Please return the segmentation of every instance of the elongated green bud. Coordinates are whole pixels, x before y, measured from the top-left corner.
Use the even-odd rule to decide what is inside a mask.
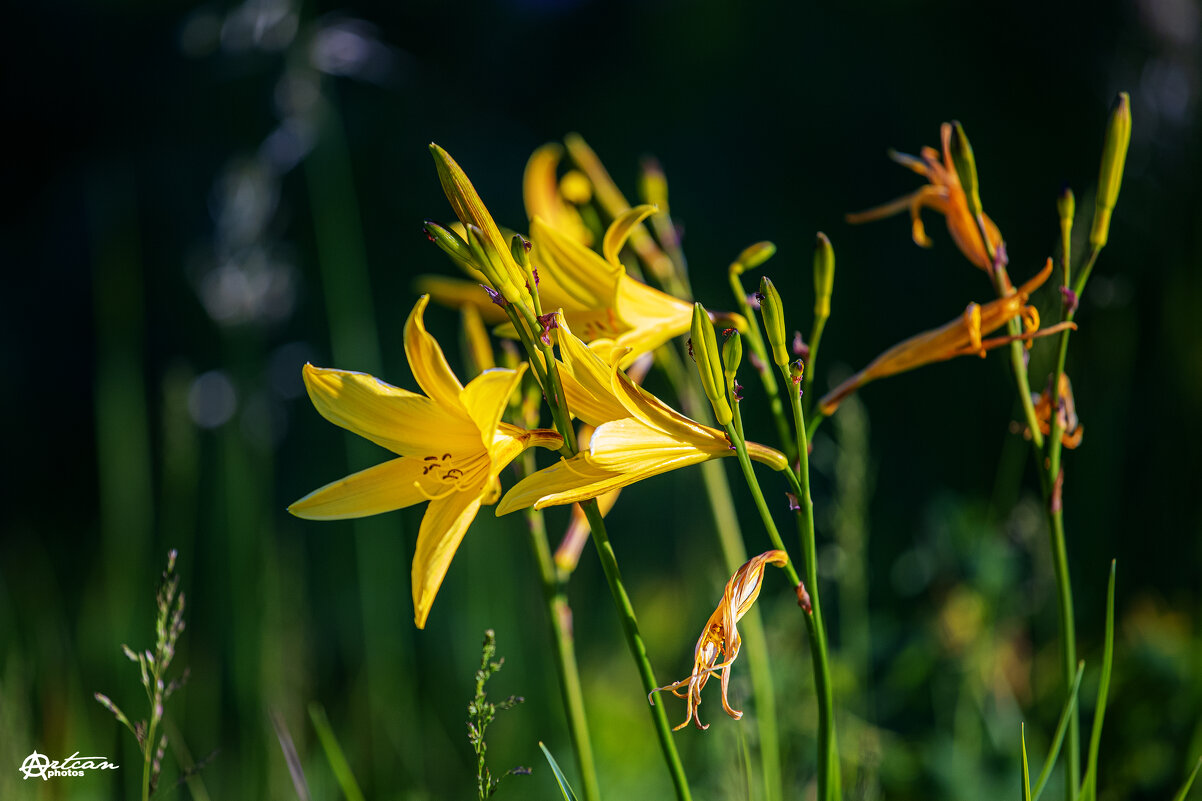
[[[713,327],[708,314],[700,302],[695,303],[691,329],[691,340],[694,359],[699,372],[704,390],[714,410],[718,423],[723,426],[729,425],[734,417],[726,395],[724,376]]]
[[[506,270],[500,260],[500,254],[491,251],[481,230],[476,226],[470,224],[466,226],[468,244],[471,249],[478,267],[495,290],[500,293],[505,300],[511,303],[522,303],[522,297],[510,279]]]
[[[763,318],[765,334],[771,348],[775,364],[783,368],[787,367],[790,361],[790,356],[786,339],[786,329],[784,319],[783,306],[780,296],[771,280],[766,276],[761,279],[759,290],[759,297],[761,312]]]
[[[1120,91],[1112,107],[1107,127],[1099,175],[1095,211],[1090,237],[1091,247],[1100,248],[1107,244],[1112,210],[1117,204],[1131,132],[1131,116],[1129,94]]]
[[[960,182],[965,195],[970,213],[976,218],[982,214],[982,207],[979,192],[979,184],[973,149],[963,128],[959,121],[952,121],[953,130],[950,142],[950,150],[953,162]]]
[[[1071,224],[1075,216],[1075,198],[1074,194],[1070,188],[1066,186],[1057,199],[1057,209],[1060,222],[1062,226]]]
[[[813,270],[815,294],[815,300],[814,313],[815,317],[824,319],[830,316],[830,301],[832,293],[835,269],[835,255],[831,244],[827,236],[819,231],[813,262]]]
[[[668,197],[668,185],[666,177],[658,161],[653,158],[649,157],[643,160],[640,178],[640,194],[645,204],[656,205],[661,213],[669,214]]]
[[[514,234],[510,242],[511,248],[511,252],[518,265],[528,272],[530,269],[530,262],[529,253],[531,246],[530,241],[526,239],[519,234]]]
[[[750,246],[740,253],[729,269],[732,275],[740,275],[746,270],[755,268],[766,261],[776,253],[776,246],[771,241],[761,241]]]
[[[453,230],[433,221],[425,221],[424,230],[428,238],[461,266],[476,269],[480,269],[475,263],[474,254],[468,243]]]
[[[722,358],[725,376],[728,383],[733,382],[742,358],[743,352],[739,331],[732,331],[723,344],[722,351]]]

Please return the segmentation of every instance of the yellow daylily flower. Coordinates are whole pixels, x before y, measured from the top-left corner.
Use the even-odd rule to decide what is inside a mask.
[[[1052,271],[1052,260],[1048,259],[1042,270],[1011,294],[982,305],[970,303],[961,316],[938,328],[919,334],[892,347],[873,360],[868,366],[845,381],[819,400],[819,408],[824,415],[832,414],[844,398],[864,385],[874,380],[959,356],[976,354],[984,357],[987,351],[1018,339],[1029,340],[1077,326],[1069,321],[1039,330],[1039,316],[1034,306],[1027,305],[1030,294],[1047,280]],[[1016,336],[1003,336],[990,339],[982,338],[1018,316],[1022,318],[1025,333]]]
[[[702,690],[713,673],[721,672],[721,698],[724,709],[731,718],[740,719],[743,713],[731,707],[728,699],[729,669],[737,657],[741,648],[741,637],[737,630],[737,623],[749,610],[760,593],[763,575],[768,563],[782,568],[788,561],[786,553],[780,550],[772,550],[756,556],[740,567],[726,584],[722,601],[707,622],[695,647],[693,670],[688,678],[653,690],[648,696],[648,701],[654,705],[654,692],[670,691],[677,697],[687,699],[687,714],[685,720],[672,730],[684,728],[692,719],[701,730],[707,729],[710,724],[702,724],[699,717]],[[725,655],[725,661],[718,662]]]
[[[617,216],[604,234],[601,255],[587,248],[572,231],[562,230],[557,224],[563,217],[556,212],[551,220],[533,216],[529,233],[534,247],[529,257],[538,274],[538,291],[544,309],[562,309],[569,322],[606,357],[621,351],[624,365],[689,330],[693,306],[630,277],[618,256],[632,233],[642,230],[641,222],[657,210],[652,205],[634,207]],[[505,240],[463,171],[445,151],[432,145],[446,192],[464,225],[474,225],[486,233],[485,240],[504,244]],[[442,278],[422,278],[418,286],[440,301],[456,306],[468,301],[484,310],[492,306],[486,296],[468,282]],[[517,281],[514,271],[521,272],[506,245],[498,258],[506,264],[501,276]],[[722,315],[724,324],[743,330],[747,323],[739,314]],[[535,170],[546,171],[544,155]],[[473,282],[480,282],[481,274],[472,272]],[[502,326],[498,333],[507,334],[511,326]],[[546,178],[544,173],[537,181],[541,187]]]
[[[399,457],[328,484],[292,504],[287,510],[298,517],[317,520],[336,520],[374,515],[430,501],[420,526],[412,570],[412,591],[416,626],[423,629],[432,604],[458,546],[482,504],[495,503],[500,494],[499,472],[526,448],[536,445],[556,449],[563,443],[555,431],[522,429],[499,420],[525,369],[489,369],[463,387],[452,372],[437,341],[424,328],[423,315],[429,296],[421,297],[412,311],[405,326],[404,346],[409,365],[424,395],[397,388],[367,374],[305,365],[303,375],[310,398],[319,413],[328,420],[393,452]]]
[[[930,208],[945,216],[948,230],[960,251],[975,265],[989,273],[992,268],[992,262],[982,240],[977,223],[969,209],[966,196],[953,163],[950,150],[952,126],[945,122],[941,127],[942,156],[931,147],[922,147],[921,158],[889,150],[890,158],[928,179],[930,183],[913,193],[878,207],[845,216],[849,223],[859,223],[880,219],[909,209],[912,221],[912,239],[919,246],[930,247],[932,243],[925,231],[920,214],[922,207]],[[995,253],[1002,243],[1002,237],[996,225],[987,215],[983,215],[986,230]]]
[[[560,373],[570,411],[594,429],[586,450],[537,472],[517,483],[502,499],[495,513],[501,515],[531,506],[537,509],[595,498],[610,491],[668,471],[735,454],[724,432],[690,419],[638,386],[620,369],[621,355],[615,353],[612,366],[572,333],[562,313],[558,315],[558,337],[562,361]],[[777,450],[748,441],[749,456],[779,472],[789,466],[786,457]]]

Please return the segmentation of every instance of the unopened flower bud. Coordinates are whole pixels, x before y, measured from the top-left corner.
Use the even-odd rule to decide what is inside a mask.
[[[1071,189],[1067,186],[1065,186],[1057,199],[1057,204],[1058,216],[1062,226],[1071,223],[1075,216],[1075,196]]]
[[[640,194],[644,203],[657,206],[661,212],[668,213],[668,185],[666,177],[658,161],[652,157],[645,157],[642,162],[642,170],[640,176]]]
[[[752,269],[762,264],[774,255],[777,247],[771,241],[761,241],[750,246],[740,253],[729,269],[732,274],[739,275],[748,269]]]
[[[701,303],[695,303],[691,329],[691,339],[694,357],[704,390],[713,407],[719,425],[725,426],[731,423],[733,414],[726,396],[724,376],[713,327],[708,315]]]
[[[790,360],[787,344],[782,301],[771,280],[766,276],[761,279],[759,290],[761,311],[764,323],[765,335],[771,347],[774,361],[778,366],[783,368],[787,366]]]
[[[458,264],[463,267],[474,269],[480,269],[475,263],[472,250],[466,241],[453,230],[433,221],[425,221],[424,230],[428,238],[437,245]]]
[[[559,185],[560,194],[569,202],[578,206],[588,203],[592,197],[592,185],[584,174],[577,170],[568,170],[560,180]]]
[[[532,246],[531,242],[520,235],[515,233],[510,242],[512,255],[519,265],[524,269],[528,271],[530,268],[530,260],[529,253]]]
[[[955,169],[965,195],[970,213],[976,218],[982,214],[982,207],[979,192],[979,184],[976,165],[972,147],[962,126],[959,121],[952,121],[953,131],[950,144],[951,155]]]
[[[833,289],[835,266],[835,256],[830,241],[824,233],[818,232],[813,262],[813,270],[815,294],[815,302],[814,311],[815,317],[824,319],[830,316],[830,301]]]
[[[1112,210],[1117,203],[1131,132],[1131,116],[1129,94],[1120,91],[1112,107],[1107,127],[1099,175],[1095,212],[1090,235],[1090,244],[1095,248],[1100,248],[1107,243]]]
[[[723,344],[722,357],[725,376],[728,382],[733,381],[742,358],[743,350],[739,332],[732,329]]]
[[[522,299],[520,293],[510,280],[506,270],[500,260],[500,254],[492,252],[487,240],[480,229],[474,225],[466,225],[467,242],[474,256],[477,266],[495,290],[501,294],[505,300],[511,303],[521,303]]]

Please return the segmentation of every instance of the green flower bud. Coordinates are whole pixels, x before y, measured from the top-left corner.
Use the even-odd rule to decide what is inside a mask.
[[[669,214],[668,197],[668,185],[666,177],[658,161],[653,158],[649,157],[643,160],[640,178],[640,194],[644,203],[657,206],[661,213]]]
[[[530,262],[529,253],[531,246],[530,241],[526,239],[519,234],[514,234],[510,241],[512,255],[520,267],[529,273],[530,267]]]
[[[428,238],[461,266],[473,269],[480,269],[475,263],[473,252],[466,241],[453,230],[433,221],[425,221],[424,230]]]
[[[761,281],[759,290],[761,314],[763,318],[766,337],[771,347],[775,364],[783,368],[787,366],[790,360],[790,355],[787,344],[782,301],[771,280],[765,276]]]
[[[771,241],[761,241],[750,246],[740,253],[729,269],[732,275],[740,275],[746,270],[755,268],[766,261],[776,253],[776,246]]]
[[[510,303],[522,303],[522,297],[510,279],[500,260],[500,254],[491,252],[481,230],[477,226],[468,224],[466,228],[467,234],[467,242],[473,253],[477,266],[484,275],[490,285]]]
[[[1100,248],[1107,243],[1112,210],[1117,203],[1131,132],[1131,116],[1129,96],[1126,92],[1120,92],[1113,104],[1107,126],[1098,182],[1095,211],[1090,237],[1091,247]]]
[[[976,165],[972,147],[960,122],[952,121],[953,133],[951,138],[950,149],[954,166],[966,198],[969,210],[975,219],[982,214],[982,207],[979,192],[979,185]]]
[[[1057,206],[1058,214],[1061,225],[1070,224],[1075,216],[1075,198],[1074,194],[1070,188],[1066,186],[1058,197],[1057,202]]]
[[[824,319],[830,316],[830,301],[833,289],[835,266],[835,257],[833,248],[827,236],[819,231],[813,262],[813,271],[815,294],[815,302],[814,311],[815,317]]]
[[[743,352],[739,331],[732,331],[723,344],[722,353],[722,358],[724,369],[724,374],[728,383],[733,382],[742,358]]]
[[[734,417],[726,395],[724,377],[713,327],[708,314],[700,302],[695,303],[691,329],[692,351],[701,379],[704,390],[713,407],[718,423],[723,426],[729,425]]]

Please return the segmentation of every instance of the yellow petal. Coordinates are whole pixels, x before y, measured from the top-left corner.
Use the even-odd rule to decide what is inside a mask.
[[[287,510],[297,517],[315,520],[333,520],[355,518],[388,512],[425,501],[426,497],[415,487],[424,467],[421,460],[401,457],[353,474],[318,489],[290,505]]]
[[[620,320],[630,331],[622,334],[620,338],[622,345],[631,347],[634,352],[631,358],[654,349],[689,330],[693,309],[691,305],[623,274],[618,282],[615,310]]]
[[[417,628],[424,628],[431,606],[445,576],[450,563],[465,533],[477,514],[485,487],[481,487],[478,491],[453,492],[448,496],[431,501],[421,523],[412,568],[412,594]]]
[[[519,382],[527,366],[523,362],[519,369],[515,370],[496,368],[486,371],[470,382],[460,395],[461,402],[478,429],[484,442],[489,442],[511,395]]]
[[[533,258],[540,271],[540,294],[551,293],[547,300],[549,305],[563,305],[566,309],[573,303],[578,308],[594,310],[614,307],[618,278],[624,274],[624,267],[612,265],[603,258],[536,216],[531,222],[531,236],[537,250]],[[572,303],[565,303],[554,297],[560,294]]]
[[[423,396],[389,385],[368,374],[316,367],[306,364],[303,373],[308,393],[317,411],[329,421],[400,455],[421,457],[449,452],[457,456],[484,451],[478,430],[459,404],[449,408]]]
[[[532,506],[537,509],[587,500],[658,474],[697,462],[691,455],[682,459],[668,458],[658,461],[648,460],[641,471],[633,472],[617,472],[605,469],[591,463],[587,453],[581,453],[567,460],[563,460],[520,481],[503,497],[495,513],[501,515]]]
[[[611,223],[604,236],[602,250],[605,260],[616,266],[620,265],[618,255],[633,231],[645,219],[659,210],[653,205],[645,204],[626,210]]]
[[[574,335],[561,312],[558,319],[559,330],[558,339],[560,351],[566,370],[562,372],[569,408],[576,416],[593,426],[627,416],[626,412],[615,396],[611,386],[611,368],[589,347]]]
[[[559,144],[549,143],[535,150],[527,163],[523,178],[523,196],[528,218],[540,217],[569,236],[587,246],[593,243],[593,235],[585,225],[577,209],[565,201],[560,192],[556,171],[563,152]]]
[[[433,400],[457,407],[463,388],[452,371],[439,344],[425,329],[423,314],[430,297],[424,294],[418,300],[410,314],[405,326],[404,343],[407,358],[414,378],[421,387]]]
[[[630,414],[649,426],[671,434],[678,439],[691,442],[699,447],[712,450],[729,447],[724,432],[702,424],[687,417],[636,385],[622,372],[616,369],[612,373],[612,386],[618,399]]]
[[[733,454],[725,440],[704,442],[704,446],[685,441],[631,418],[601,424],[593,434],[590,443],[590,462],[601,468],[617,472],[641,472],[668,459],[681,466],[701,462],[713,457]]]

